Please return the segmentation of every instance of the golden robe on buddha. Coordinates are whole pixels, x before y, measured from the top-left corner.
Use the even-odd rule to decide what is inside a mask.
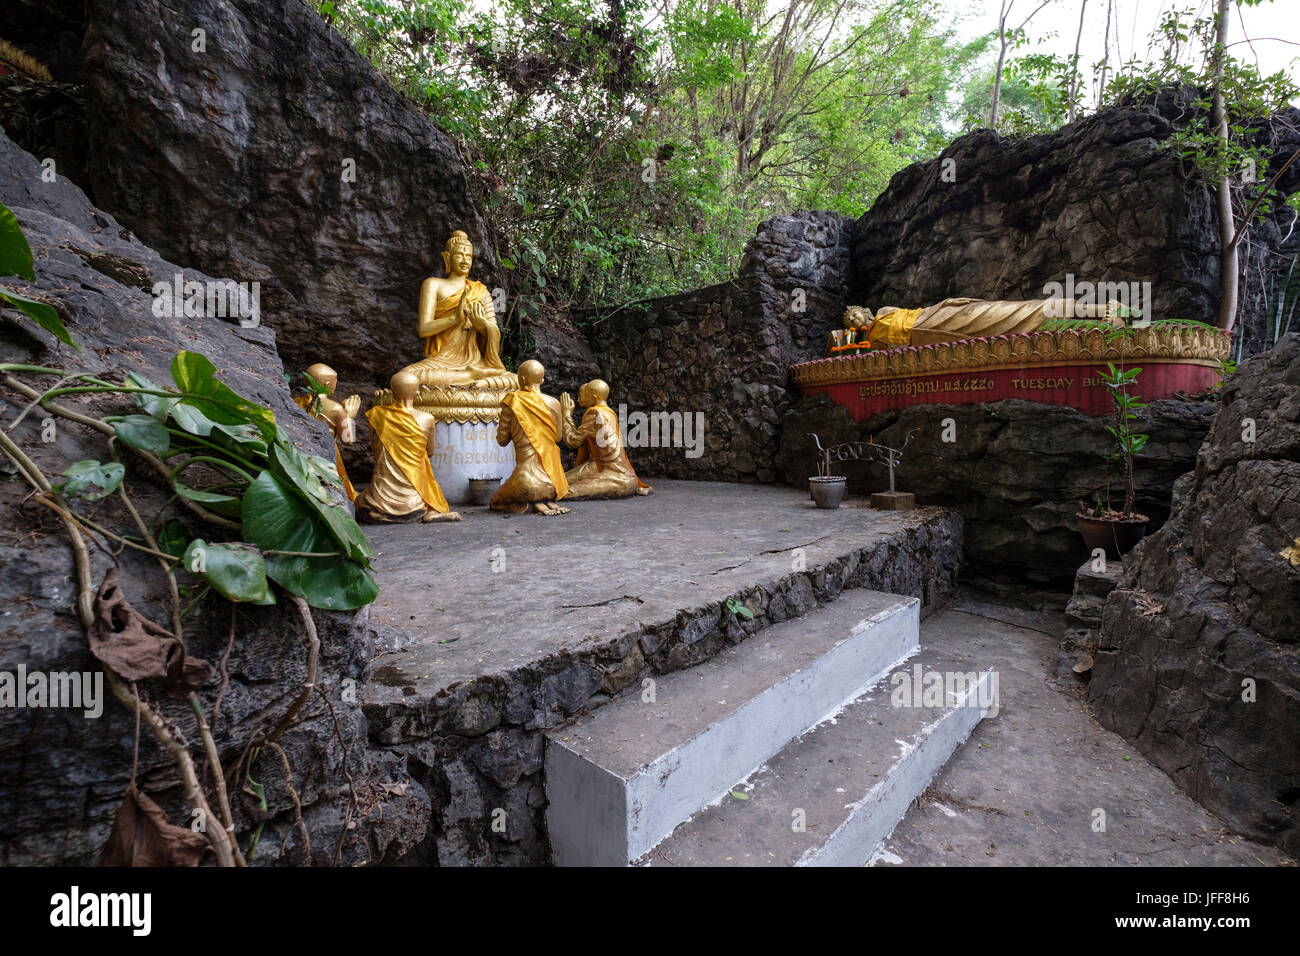
[[[433,474],[429,459],[434,447],[435,423],[431,415],[396,405],[374,407],[366,413],[371,427],[375,462],[372,482],[356,498],[357,510],[379,520],[409,516],[419,512],[449,513],[449,506]]]
[[[563,499],[569,491],[557,442],[561,434],[560,411],[558,400],[527,388],[509,394],[503,399],[497,438],[499,446],[514,443],[516,464],[513,472],[492,498],[489,506],[494,510],[523,513],[533,506]],[[551,509],[544,507],[536,509],[542,513],[552,513]],[[521,380],[525,372],[521,366]]]
[[[355,501],[357,494],[349,478],[341,453],[341,448],[335,435],[336,469],[343,485],[343,489],[349,501]],[[302,409],[311,413],[311,407],[317,395],[299,395],[294,397],[294,401]],[[333,422],[323,414],[318,412],[315,416],[330,425],[332,434],[334,431]],[[328,401],[337,406],[331,399],[321,396],[321,412],[325,411],[323,407],[324,402]]]
[[[424,359],[405,368],[417,377],[421,386],[457,386],[468,387],[480,380],[509,375],[500,357],[500,332],[493,318],[491,297],[484,283],[466,278],[464,287],[460,292],[439,297],[433,309],[433,321],[441,321],[455,315],[455,323],[442,331],[424,338]],[[476,310],[480,317],[476,324],[474,317]]]
[[[651,493],[652,489],[639,479],[630,462],[620,436],[617,414],[603,401],[587,407],[578,429],[566,429],[565,441],[569,446],[578,448],[575,464],[565,475],[569,488],[568,499],[619,498]]]
[[[1029,300],[984,300],[968,298],[950,298],[927,308],[909,309],[882,307],[867,327],[866,338],[875,347],[914,346],[951,342],[971,338],[1034,332],[1051,320],[1060,318],[1061,302],[1055,299]],[[1100,305],[1077,304],[1070,302],[1070,317],[1106,319],[1117,325],[1124,324],[1119,317],[1119,302]],[[849,313],[865,311],[851,308]]]

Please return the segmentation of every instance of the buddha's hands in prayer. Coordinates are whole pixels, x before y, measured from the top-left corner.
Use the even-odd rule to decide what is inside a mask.
[[[568,421],[572,422],[573,413],[575,406],[574,400],[568,392],[563,392],[559,398],[562,415]]]
[[[489,326],[495,327],[494,317],[490,311],[488,303],[482,297],[477,297],[468,304],[467,313],[470,323],[474,329],[481,332],[486,331]]]

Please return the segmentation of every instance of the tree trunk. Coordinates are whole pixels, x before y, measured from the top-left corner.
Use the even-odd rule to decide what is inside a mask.
[[[1109,38],[1113,0],[1108,0],[1107,15],[1104,33],[1103,60],[1097,94],[1097,109],[1101,108],[1103,102],[1109,62]]]
[[[1234,241],[1235,223],[1232,206],[1231,171],[1223,168],[1220,172],[1216,193],[1216,200],[1221,245],[1220,282],[1221,295],[1217,319],[1218,327],[1230,332],[1235,324],[1238,294],[1238,261],[1237,246]],[[1224,60],[1226,56],[1228,25],[1228,0],[1218,0],[1217,7],[1216,42],[1213,54],[1213,123],[1226,158],[1229,141],[1226,107],[1223,92]]]
[[[1009,13],[1009,5],[1002,7],[999,23],[999,52],[991,101],[989,125],[996,133],[999,108],[1001,81],[1007,47],[1006,28],[1006,19]]]
[[[1072,63],[1072,73],[1067,89],[1067,123],[1073,123],[1076,117],[1076,101],[1078,96],[1079,78],[1079,53],[1086,9],[1087,0],[1082,0],[1079,24]]]

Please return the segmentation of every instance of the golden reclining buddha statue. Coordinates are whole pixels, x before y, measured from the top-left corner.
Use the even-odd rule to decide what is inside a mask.
[[[970,298],[950,298],[926,308],[908,309],[885,306],[875,312],[860,306],[849,306],[844,315],[845,329],[832,331],[829,348],[836,349],[853,344],[885,348],[936,344],[966,339],[1037,331],[1049,322],[1063,317],[1102,320],[1119,327],[1123,325],[1122,307],[1117,301],[1095,306],[1052,298],[1036,300],[985,300]]]
[[[413,376],[419,385],[415,406],[433,414],[437,420],[451,422],[496,422],[504,394],[519,388],[518,376],[505,368],[500,351],[501,333],[497,323],[492,296],[484,284],[468,277],[473,261],[473,245],[464,231],[456,229],[447,240],[442,253],[446,277],[427,277],[422,284],[417,315],[417,334],[423,343],[423,358],[400,370]],[[375,393],[376,404],[387,405],[393,401],[390,389]]]

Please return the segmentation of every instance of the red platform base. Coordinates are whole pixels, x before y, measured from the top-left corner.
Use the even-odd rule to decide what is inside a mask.
[[[802,385],[803,394],[825,394],[850,411],[855,420],[863,421],[878,413],[923,404],[977,404],[1017,398],[1042,403],[1070,406],[1094,417],[1109,414],[1113,409],[1111,394],[1101,378],[1108,372],[1105,362],[1074,365],[1034,366],[1024,369],[1003,369],[923,375],[903,378],[829,384]],[[1188,362],[1137,361],[1132,364],[1143,369],[1133,391],[1145,401],[1171,397],[1177,392],[1197,394],[1217,384],[1219,371],[1207,365]]]

